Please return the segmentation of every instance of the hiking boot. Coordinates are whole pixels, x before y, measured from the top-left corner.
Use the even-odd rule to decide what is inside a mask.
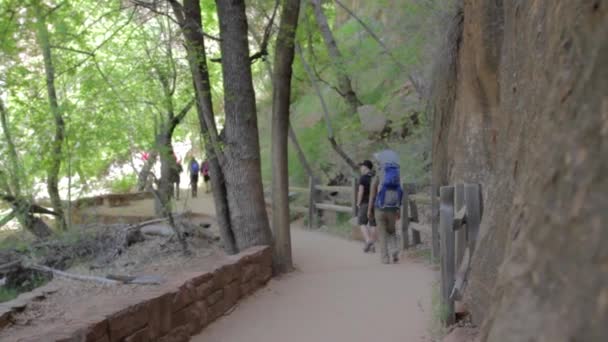
[[[399,261],[399,252],[394,252],[392,256],[393,262],[394,263],[398,263]]]
[[[366,242],[363,249],[364,252],[367,253],[369,252],[372,245],[371,243],[367,242]]]
[[[375,245],[373,243],[370,248],[370,252],[372,253],[376,253]]]

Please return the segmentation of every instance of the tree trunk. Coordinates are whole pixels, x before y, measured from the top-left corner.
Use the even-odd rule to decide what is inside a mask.
[[[269,245],[272,240],[264,198],[261,174],[256,107],[249,54],[247,21],[244,0],[225,1],[216,0],[220,29],[224,98],[226,120],[225,135],[225,150],[226,162],[223,168],[226,182],[231,223],[237,247],[242,250],[255,245]]]
[[[172,0],[171,5],[181,27],[185,39],[187,54],[194,85],[198,117],[202,135],[205,142],[205,148],[209,165],[210,176],[217,219],[224,250],[228,254],[236,254],[238,251],[232,229],[228,204],[226,187],[221,165],[223,157],[219,142],[217,128],[215,124],[208,70],[205,49],[205,40],[203,35],[200,0],[184,0],[183,8],[176,2]]]
[[[156,148],[160,158],[161,170],[161,174],[158,183],[158,198],[156,199],[155,212],[156,215],[166,217],[167,213],[171,213],[171,200],[173,193],[172,171],[176,163],[173,157],[173,152],[171,144],[171,137],[167,136],[165,131],[165,127],[163,127],[160,134],[156,137]]]
[[[10,221],[13,217],[17,218],[22,227],[39,239],[45,239],[51,236],[53,232],[47,224],[39,218],[32,214],[50,214],[56,217],[56,213],[22,198],[9,194],[0,194],[0,199],[10,205],[13,210],[9,215],[1,220],[0,227]]]
[[[275,53],[273,84],[272,138],[272,225],[275,236],[275,259],[274,263],[276,272],[283,273],[290,271],[293,267],[292,262],[289,205],[288,140],[290,107],[292,68],[294,56],[294,42],[299,16],[300,0],[284,0]]]
[[[37,20],[38,42],[42,51],[43,56],[46,79],[47,90],[50,108],[52,114],[55,122],[55,135],[52,144],[51,161],[47,175],[47,187],[53,210],[60,216],[56,217],[58,229],[67,230],[60,196],[58,188],[59,174],[61,166],[62,152],[62,148],[64,137],[64,122],[58,102],[55,87],[55,75],[47,26],[44,16],[40,8],[41,4],[36,4],[34,8]]]
[[[8,148],[9,164],[10,169],[8,173],[9,173],[9,178],[7,183],[10,184],[9,187],[14,195],[18,197],[21,195],[21,190],[20,183],[22,178],[21,169],[19,164],[18,157],[14,143],[10,132],[7,115],[8,117],[7,111],[1,98],[0,99],[0,120],[5,140]]]
[[[138,175],[137,191],[144,191],[147,189],[149,174],[150,176],[151,171],[155,164],[158,156],[156,148],[149,153],[148,159],[144,163],[144,164]]]
[[[352,87],[351,80],[346,71],[344,65],[344,59],[339,49],[322,8],[321,0],[310,0],[318,26],[320,30],[336,73],[340,92],[345,99],[350,108],[351,114],[357,113],[357,108],[362,104]]]

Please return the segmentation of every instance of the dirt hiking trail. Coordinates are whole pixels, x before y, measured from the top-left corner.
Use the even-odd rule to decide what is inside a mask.
[[[391,342],[407,342],[430,341],[429,330],[431,315],[431,287],[436,274],[422,263],[404,258],[398,265],[381,265],[378,254],[364,254],[359,243],[349,241],[323,233],[294,228],[292,234],[294,260],[297,270],[285,276],[271,281],[268,286],[244,301],[230,314],[209,326],[199,335],[192,338],[193,342],[311,342],[370,342],[374,341]]]

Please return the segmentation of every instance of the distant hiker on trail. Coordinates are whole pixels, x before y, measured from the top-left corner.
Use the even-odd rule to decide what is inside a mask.
[[[361,176],[359,180],[359,184],[357,194],[357,206],[358,222],[360,229],[365,241],[364,250],[365,253],[371,252],[375,252],[375,247],[376,235],[375,231],[376,223],[374,216],[373,203],[370,206],[370,189],[372,180],[374,176],[372,161],[366,160],[359,164],[360,168]],[[372,213],[371,217],[368,217],[368,208],[371,208]]]
[[[384,150],[373,155],[379,164],[378,175],[372,183],[370,193],[370,203],[375,204],[368,207],[368,216],[370,219],[375,217],[379,233],[380,253],[382,263],[387,264],[391,261],[396,264],[399,260],[399,254],[400,250],[397,237],[396,222],[400,217],[400,209],[402,202],[403,191],[401,187],[399,157],[393,150]],[[375,207],[375,214],[372,208]]]
[[[190,182],[192,194],[192,198],[197,198],[198,182],[200,169],[199,164],[195,158],[193,157],[190,161],[189,168],[190,178]]]
[[[175,190],[175,197],[178,201],[179,199],[180,192],[179,188],[180,180],[180,175],[183,171],[183,168],[180,162],[175,154],[173,154],[173,155],[175,159],[175,163],[171,167],[169,180],[173,189],[174,186]]]
[[[201,173],[203,176],[203,178],[205,186],[205,192],[208,193],[209,193],[209,178],[210,180],[209,171],[209,164],[208,160],[205,160],[202,165],[201,169]]]

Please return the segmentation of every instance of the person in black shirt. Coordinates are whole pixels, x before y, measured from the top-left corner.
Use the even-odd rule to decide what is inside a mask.
[[[366,160],[359,164],[360,168],[361,176],[359,180],[358,193],[357,192],[358,223],[365,241],[364,252],[375,252],[375,246],[374,246],[376,239],[375,229],[376,223],[372,215],[370,220],[368,217],[368,211],[370,196],[370,188],[372,179],[374,177],[372,161]]]

